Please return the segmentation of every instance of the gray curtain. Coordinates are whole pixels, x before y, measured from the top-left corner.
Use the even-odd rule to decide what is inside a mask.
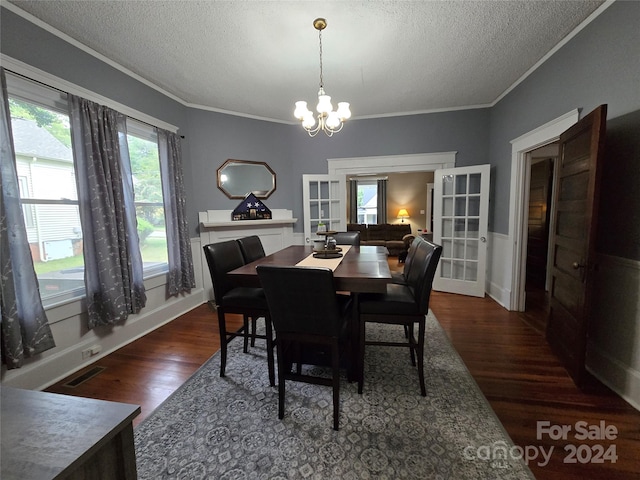
[[[107,107],[99,105],[77,96],[69,95],[70,118],[78,191],[80,217],[82,225],[85,268],[85,280],[89,328],[122,322],[132,313],[138,313],[147,302],[143,282],[143,270],[136,225],[135,210],[128,152],[126,145],[126,117]]]
[[[2,350],[2,359],[9,369],[22,367],[24,358],[34,356],[56,346],[54,341],[42,303],[23,219],[18,182],[11,128],[11,122],[4,69],[0,67],[0,78],[2,93],[2,101],[0,113],[0,178],[0,303]]]
[[[168,251],[169,274],[168,279],[168,294],[173,296],[183,292],[188,292],[195,287],[195,280],[190,241],[186,217],[185,194],[182,170],[182,160],[180,139],[177,134],[163,130],[157,129],[159,152],[161,169]]]
[[[349,210],[348,215],[349,219],[349,223],[358,223],[357,208],[358,208],[357,201],[358,184],[357,180],[351,179],[349,182]]]
[[[381,179],[377,181],[377,224],[387,224],[387,179]]]

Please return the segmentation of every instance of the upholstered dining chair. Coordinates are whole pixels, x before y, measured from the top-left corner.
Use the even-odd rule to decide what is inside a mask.
[[[217,312],[220,335],[220,349],[221,355],[220,376],[224,378],[227,358],[227,344],[236,337],[244,337],[244,353],[248,352],[248,338],[262,338],[266,340],[269,378],[271,385],[275,385],[274,339],[267,301],[262,288],[246,287],[237,287],[233,285],[228,277],[227,273],[245,264],[238,242],[234,240],[230,240],[206,245],[203,247],[211,275],[215,299],[212,303]],[[237,331],[228,331],[226,327],[226,317],[227,313],[243,315],[243,324]],[[253,321],[260,317],[265,317],[265,335],[256,335],[249,332],[248,327],[249,320]]]
[[[285,388],[285,380],[332,386],[333,392],[333,430],[339,430],[340,354],[349,354],[350,344],[351,297],[336,294],[332,270],[321,267],[309,267],[258,265],[257,272],[264,289],[276,335],[278,377],[279,419],[284,418]],[[331,378],[314,376],[302,370],[302,365],[327,365],[331,367]],[[296,362],[296,369],[292,370],[292,364]]]
[[[237,241],[239,244],[245,263],[250,263],[260,258],[265,257],[265,252],[262,243],[258,235],[253,235],[237,239]]]
[[[365,346],[388,346],[409,348],[412,366],[416,366],[416,356],[421,395],[426,397],[426,389],[424,379],[424,343],[426,319],[433,280],[438,262],[442,251],[442,247],[423,239],[415,245],[415,250],[406,284],[400,284],[392,283],[388,284],[386,293],[380,294],[361,294],[358,301],[359,330],[358,392],[362,394],[364,379],[364,366]],[[405,326],[406,340],[402,342],[388,340],[382,341],[366,340],[366,327],[366,323],[379,323]],[[418,324],[418,335],[416,340],[414,334],[414,326]]]
[[[360,231],[345,231],[343,232],[335,232],[332,236],[336,241],[336,245],[347,245],[360,246]]]
[[[263,245],[259,236],[253,235],[237,239],[245,264],[250,263],[266,256]],[[251,319],[251,335],[250,339],[251,347],[255,346],[256,333],[257,329],[257,320],[255,317]]]
[[[416,249],[418,244],[425,240],[421,237],[415,237],[411,243],[408,249],[407,255],[401,272],[391,272],[392,278],[392,283],[402,284],[406,285],[409,274]]]

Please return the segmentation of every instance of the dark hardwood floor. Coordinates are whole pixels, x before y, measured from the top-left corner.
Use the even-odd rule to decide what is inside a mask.
[[[537,479],[609,479],[640,479],[640,413],[615,394],[596,382],[587,393],[577,389],[564,369],[550,350],[540,331],[540,325],[544,325],[544,308],[532,309],[525,314],[509,312],[488,297],[483,299],[433,292],[431,308],[514,443],[530,455],[537,451],[538,457],[529,461],[529,466]],[[134,422],[136,426],[220,348],[216,317],[205,304],[122,348],[47,389],[52,392],[137,404],[141,406],[142,412]],[[546,433],[537,438],[538,422],[548,422],[548,426],[570,426],[567,438],[554,440]],[[617,430],[616,438],[585,440],[579,439],[580,430],[585,429],[595,434],[602,424]],[[99,374],[75,387],[64,386],[67,382],[96,366],[106,367]],[[541,447],[550,459],[546,465],[540,453]],[[393,269],[401,268],[393,258],[389,261]],[[617,457],[614,463],[611,454],[614,450]]]

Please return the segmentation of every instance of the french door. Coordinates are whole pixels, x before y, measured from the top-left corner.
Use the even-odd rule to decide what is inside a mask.
[[[315,174],[317,175],[304,174],[303,180],[304,237],[307,245],[316,237],[319,224],[323,223],[328,231],[346,231],[346,180],[344,175]]]
[[[473,296],[484,297],[485,291],[489,192],[490,178],[490,165],[475,166],[436,170],[434,174],[434,243],[442,245],[443,249],[433,285],[436,290]]]

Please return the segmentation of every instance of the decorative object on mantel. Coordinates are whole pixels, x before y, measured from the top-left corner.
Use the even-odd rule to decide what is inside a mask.
[[[322,30],[326,28],[328,22],[323,18],[317,18],[313,23],[314,28],[319,31],[320,75],[320,87],[318,93],[318,102],[317,106],[318,116],[318,126],[312,112],[309,110],[305,101],[296,101],[294,115],[297,119],[302,121],[302,126],[312,138],[320,131],[323,131],[326,135],[330,137],[341,130],[345,121],[351,117],[351,113],[348,102],[339,102],[337,110],[333,112],[333,106],[331,103],[331,97],[326,94],[323,88],[322,44]]]
[[[241,203],[233,210],[231,219],[234,221],[241,220],[252,220],[271,219],[272,215],[271,210],[266,207],[266,205],[257,199],[253,193],[249,193]]]

